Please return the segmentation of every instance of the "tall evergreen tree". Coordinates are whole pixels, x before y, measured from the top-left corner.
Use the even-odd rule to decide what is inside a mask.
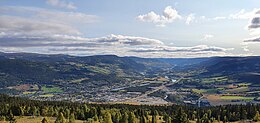
[[[189,122],[187,114],[184,112],[182,108],[179,108],[179,109],[176,115],[175,120],[176,123],[188,123]]]
[[[44,117],[42,121],[40,122],[43,123],[50,123],[47,118]]]
[[[113,122],[116,123],[120,123],[121,116],[120,112],[116,112],[115,117],[114,115]]]
[[[69,117],[69,123],[75,123],[75,117],[74,113],[71,113]]]
[[[128,123],[128,117],[129,117],[126,111],[125,110],[122,116],[122,120],[121,118],[120,123]]]
[[[145,117],[144,115],[140,117],[140,123],[147,123],[148,121],[146,117],[146,115]]]
[[[62,112],[61,111],[55,121],[55,123],[66,123],[66,121],[64,116]]]
[[[136,117],[134,113],[132,112],[130,112],[129,119],[129,123],[137,123]]]
[[[253,119],[253,121],[257,122],[260,121],[260,118],[259,111],[257,111]]]
[[[157,123],[156,115],[152,115],[152,123]]]
[[[104,122],[102,123],[113,123],[112,120],[112,118],[110,112],[106,111],[103,117]]]
[[[172,121],[171,117],[167,115],[165,116],[164,117],[165,123],[173,123],[170,121]]]

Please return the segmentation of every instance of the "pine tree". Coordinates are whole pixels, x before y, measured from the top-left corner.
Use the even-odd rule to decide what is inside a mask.
[[[202,118],[201,121],[202,119],[202,123],[210,123],[210,121],[208,117],[208,115],[209,114],[205,113]]]
[[[120,120],[121,116],[120,112],[116,112],[116,113],[113,120],[115,123],[120,123]]]
[[[19,112],[20,116],[24,116],[24,111],[23,107],[19,107]]]
[[[49,123],[48,119],[44,117],[42,121],[40,122],[43,123]]]
[[[97,113],[93,118],[93,120],[97,123],[99,123],[99,119],[97,115]]]
[[[172,123],[171,120],[172,120],[170,116],[166,115],[168,116],[164,116],[165,122],[166,123]]]
[[[135,114],[132,112],[130,112],[129,119],[129,123],[137,123]]]
[[[55,123],[66,123],[66,121],[64,116],[62,112],[61,111],[55,121]]]
[[[75,123],[75,118],[74,113],[71,113],[69,117],[69,123]]]
[[[227,123],[228,122],[227,117],[228,116],[224,116],[223,121],[223,123]]]
[[[38,108],[37,110],[36,106],[33,106],[31,110],[32,110],[32,112],[33,116],[37,116],[38,114]]]
[[[220,122],[221,120],[221,118],[219,114],[217,117],[217,121]]]
[[[152,123],[157,123],[156,116],[157,115],[152,115]]]
[[[260,118],[259,111],[257,111],[253,119],[253,121],[257,122],[260,121]]]
[[[152,123],[157,123],[157,119],[158,111],[156,109],[154,112],[153,110],[152,117]]]
[[[175,118],[175,122],[178,123],[188,123],[189,122],[187,114],[184,112],[182,108],[181,107],[178,111],[178,112]]]
[[[66,109],[64,113],[64,117],[67,119],[69,119],[69,118],[71,115],[70,110],[68,109]]]
[[[147,123],[147,120],[146,115],[145,117],[144,115],[140,117],[140,123]]]
[[[10,123],[15,123],[16,121],[16,119],[15,119],[13,114],[11,110],[10,109],[8,116],[8,121],[10,121]]]
[[[196,111],[193,111],[191,119],[192,120],[194,121],[196,118],[196,113],[197,115]]]
[[[241,114],[241,118],[242,120],[246,120],[247,118],[247,114],[246,110],[243,110]]]
[[[122,120],[121,118],[120,123],[128,123],[128,115],[126,111],[125,110],[122,116]]]
[[[113,123],[112,120],[110,112],[106,111],[103,117],[104,123]]]

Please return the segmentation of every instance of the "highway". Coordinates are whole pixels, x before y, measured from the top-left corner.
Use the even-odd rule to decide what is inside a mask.
[[[167,86],[170,86],[175,84],[181,81],[183,78],[181,78],[177,80],[174,82],[170,82],[169,84],[169,82],[162,85],[158,87],[157,87],[154,89],[150,91],[146,91],[145,93],[141,95],[131,99],[128,101],[126,102],[136,102],[140,99],[142,99],[148,96],[148,95],[163,89],[166,89]]]

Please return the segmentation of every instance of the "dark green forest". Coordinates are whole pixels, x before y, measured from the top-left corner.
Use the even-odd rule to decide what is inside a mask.
[[[230,105],[210,107],[195,107],[180,105],[173,105],[169,106],[163,105],[159,106],[151,105],[136,105],[114,104],[90,104],[78,103],[55,101],[39,101],[31,100],[24,98],[16,97],[12,97],[5,95],[0,94],[0,114],[1,120],[16,122],[15,116],[34,116],[53,117],[57,117],[55,123],[64,123],[66,118],[71,123],[75,122],[76,119],[81,120],[87,123],[140,123],[157,123],[157,120],[161,120],[167,123],[187,123],[191,121],[195,121],[198,123],[210,123],[214,121],[230,122],[237,121],[245,120],[256,121],[260,120],[259,110],[260,112],[260,105],[253,104],[241,105]],[[41,122],[48,122],[46,117]]]

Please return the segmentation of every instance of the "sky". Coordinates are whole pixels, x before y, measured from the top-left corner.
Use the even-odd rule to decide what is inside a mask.
[[[0,52],[23,52],[47,54],[65,54],[78,56],[101,55],[108,55],[147,57],[158,58],[158,57],[171,58],[201,57],[222,56],[260,56],[260,0],[195,0],[156,0],[18,0],[0,0]]]

